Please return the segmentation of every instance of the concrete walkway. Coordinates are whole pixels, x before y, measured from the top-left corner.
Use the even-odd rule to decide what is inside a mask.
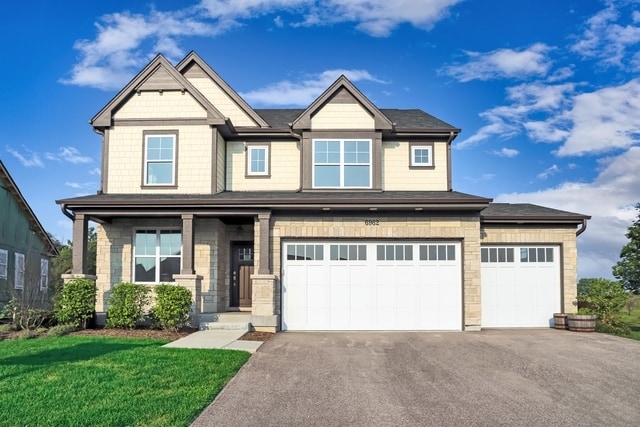
[[[165,345],[162,347],[175,348],[188,348],[211,349],[224,349],[241,350],[253,353],[264,343],[260,341],[253,341],[239,340],[246,332],[246,330],[207,330],[203,331],[199,331]]]

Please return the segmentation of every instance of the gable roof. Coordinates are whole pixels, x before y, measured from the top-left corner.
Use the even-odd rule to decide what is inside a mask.
[[[385,130],[389,130],[393,128],[393,123],[365,96],[342,74],[330,87],[326,90],[306,109],[292,122],[292,129],[309,129],[311,126],[311,119],[312,115],[322,108],[326,104],[336,95],[344,90],[350,95],[363,107],[372,115],[376,129]]]
[[[58,256],[58,251],[53,242],[22,195],[18,187],[1,160],[0,161],[0,183],[4,188],[3,182],[7,185],[6,190],[13,195],[17,203],[27,218],[32,229],[37,232],[44,245],[47,249],[49,256]]]
[[[159,54],[137,75],[104,107],[89,121],[96,128],[111,126],[113,113],[120,107],[134,94],[140,91],[167,90],[181,90],[187,92],[204,108],[207,113],[207,122],[210,124],[225,124],[225,118],[183,75],[178,72],[162,54]]]
[[[269,127],[269,124],[253,110],[245,100],[234,90],[198,55],[193,50],[176,66],[176,70],[183,75],[195,64],[225,92],[238,106],[243,111],[261,127]]]

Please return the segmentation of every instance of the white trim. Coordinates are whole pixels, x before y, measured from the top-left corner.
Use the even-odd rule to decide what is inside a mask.
[[[0,249],[0,279],[7,279],[8,265],[8,251],[4,249]]]
[[[430,145],[411,145],[411,166],[416,167],[428,167],[433,166],[433,147]],[[416,150],[428,150],[428,162],[417,162],[415,155]]]
[[[177,146],[176,141],[177,139],[175,134],[166,133],[168,134],[155,134],[145,135],[144,140],[144,186],[158,186],[175,185],[176,179],[176,151]],[[167,183],[159,183],[149,182],[148,167],[149,163],[168,163],[170,160],[148,160],[148,144],[150,138],[164,138],[166,137],[171,137],[173,145],[172,147],[171,172],[171,182]]]
[[[372,175],[373,167],[373,163],[372,159],[373,155],[372,149],[373,149],[372,139],[368,138],[350,138],[346,139],[330,138],[317,138],[312,140],[312,188],[317,189],[367,189],[373,187],[373,179]],[[338,142],[340,145],[340,158],[339,162],[316,163],[315,154],[316,156],[316,144],[319,142]],[[345,162],[345,150],[344,148],[345,142],[364,142],[368,143],[368,151],[369,159],[368,163],[350,162]],[[316,185],[316,166],[339,166],[340,182],[338,186],[324,186]],[[345,166],[368,166],[368,178],[369,184],[366,186],[345,186]]]
[[[256,176],[264,176],[269,175],[269,145],[247,145],[247,175]],[[251,156],[253,151],[257,151],[259,150],[264,150],[264,156],[265,154],[264,163],[264,171],[252,171],[252,158]]]

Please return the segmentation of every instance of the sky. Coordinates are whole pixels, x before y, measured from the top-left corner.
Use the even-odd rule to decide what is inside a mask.
[[[343,73],[379,108],[419,108],[463,130],[452,148],[453,188],[457,191],[493,198],[495,202],[532,203],[592,216],[586,232],[578,237],[578,277],[611,277],[611,268],[618,260],[627,229],[636,217],[635,205],[640,197],[640,0],[538,0],[534,2],[506,0],[276,0],[109,1],[93,2],[41,1],[4,3],[0,27],[0,47],[4,56],[0,69],[0,157],[44,228],[63,243],[71,239],[71,221],[63,215],[54,200],[92,194],[99,189],[101,140],[87,122],[159,52],[175,64],[193,49],[254,108],[305,108]]]

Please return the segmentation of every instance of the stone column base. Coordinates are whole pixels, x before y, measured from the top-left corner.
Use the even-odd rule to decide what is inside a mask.
[[[277,286],[277,276],[270,274],[256,274],[251,275],[252,285],[252,324],[255,329],[259,331],[275,332],[279,330],[280,321],[276,306]]]
[[[176,274],[173,275],[176,285],[184,287],[190,290],[192,295],[192,301],[190,317],[190,322],[191,326],[199,327],[200,319],[200,315],[202,312],[202,301],[201,290],[203,277],[195,274]]]

